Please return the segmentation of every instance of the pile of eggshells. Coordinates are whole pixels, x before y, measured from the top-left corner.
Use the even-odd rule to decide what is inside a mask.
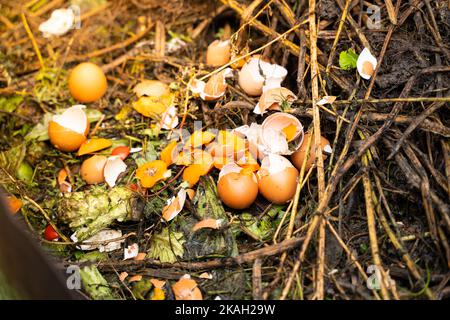
[[[58,149],[64,152],[73,152],[77,151],[78,156],[89,155],[112,146],[112,142],[108,139],[98,138],[87,139],[90,129],[90,124],[86,112],[86,105],[78,104],[67,109],[61,114],[54,115],[48,125],[48,135],[51,143]],[[88,184],[97,184],[105,182],[111,187],[114,187],[117,179],[121,173],[125,172],[127,167],[123,160],[129,155],[130,149],[126,146],[119,146],[114,148],[109,156],[101,155],[94,155],[83,161],[80,171],[82,179]],[[74,99],[82,103],[90,103],[98,100],[105,94],[107,87],[107,80],[101,68],[92,63],[81,63],[72,70],[69,76],[68,82],[70,92]],[[58,181],[61,191],[66,192],[71,192],[71,186],[66,180],[68,174],[63,168],[58,175]]]
[[[285,107],[289,107],[297,98],[293,92],[281,85],[287,74],[287,70],[282,66],[272,63],[260,56],[252,56],[246,59],[240,59],[241,63],[236,63],[236,57],[232,57],[230,41],[215,40],[208,48],[206,56],[206,64],[215,67],[221,67],[228,64],[233,68],[219,68],[219,72],[212,73],[207,81],[194,80],[190,88],[194,95],[206,101],[217,101],[225,94],[227,87],[226,79],[234,77],[237,73],[237,81],[241,89],[249,96],[260,98],[253,111],[257,115],[263,115],[270,111],[275,111],[263,120],[261,124],[253,123],[233,129],[230,134],[244,141],[245,149],[235,150],[222,145],[223,150],[233,150],[225,155],[219,156],[224,164],[220,169],[218,181],[218,194],[224,204],[235,209],[242,209],[250,207],[259,194],[271,202],[277,204],[285,204],[293,198],[298,182],[299,171],[305,161],[304,167],[307,172],[314,164],[317,150],[321,151],[325,157],[333,151],[327,138],[322,137],[320,145],[317,149],[314,143],[314,137],[309,133],[304,133],[303,125],[295,116],[281,111]],[[252,166],[251,171],[247,163],[240,161],[240,157],[246,152],[260,163]],[[215,164],[217,156],[212,152]]]

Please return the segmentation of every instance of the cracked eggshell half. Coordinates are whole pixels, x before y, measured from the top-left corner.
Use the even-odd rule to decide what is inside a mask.
[[[76,151],[85,142],[89,129],[89,122],[86,114],[84,110],[86,106],[82,105],[74,105],[66,110],[60,115],[55,115],[49,123],[48,130],[50,141],[56,148],[62,151],[69,152]]]
[[[262,160],[261,167],[257,174],[259,191],[267,200],[275,204],[284,204],[290,200],[291,200],[295,193],[298,179],[298,170],[293,166],[289,160],[279,155],[272,154],[267,156]]]
[[[104,173],[104,169],[108,159],[106,156],[98,155],[94,155],[83,162],[80,169],[80,173],[83,180],[88,184],[97,184],[101,183],[105,181]]]
[[[280,87],[282,82],[287,74],[287,70],[282,66],[264,61],[260,56],[254,56],[247,62],[243,66],[239,73],[238,82],[241,88],[250,96],[258,96],[267,90]]]
[[[364,48],[363,50],[358,57],[357,62],[357,68],[358,72],[362,78],[367,80],[371,78],[377,66],[377,59],[373,56],[368,48]]]
[[[220,172],[217,187],[219,196],[223,203],[229,207],[235,209],[244,209],[249,207],[255,200],[258,194],[258,185],[256,177],[251,170],[246,170],[233,163],[224,165]]]
[[[210,66],[217,67],[223,66],[229,62],[231,57],[231,47],[229,39],[224,41],[216,40],[210,44],[207,49],[206,58],[206,64]]]

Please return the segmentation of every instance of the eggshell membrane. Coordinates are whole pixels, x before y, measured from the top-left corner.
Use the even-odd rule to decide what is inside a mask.
[[[69,85],[69,89],[73,97],[77,100],[81,102],[92,102],[97,100],[101,98],[105,93],[107,89],[107,81],[106,77],[101,68],[94,64],[89,62],[85,62],[78,65],[71,71],[68,81]]]
[[[80,171],[81,176],[87,184],[98,184],[104,182],[104,168],[107,161],[107,157],[103,156],[95,155],[83,162]]]
[[[217,186],[218,190],[218,194],[223,203],[229,207],[235,209],[244,209],[249,207],[255,200],[258,194],[258,184],[255,177],[253,173],[251,175],[232,172],[221,177],[219,181]]]
[[[206,64],[215,67],[223,66],[229,62],[231,57],[231,46],[229,40],[224,41],[216,40],[208,46],[206,57]]]
[[[291,155],[291,159],[294,166],[300,170],[305,157],[308,145],[308,140],[311,139],[310,146],[309,156],[306,162],[305,169],[307,171],[312,167],[315,161],[316,156],[315,151],[314,136],[310,133],[306,133],[304,136],[303,142],[299,149]],[[326,147],[331,149],[330,143],[325,137],[321,137],[321,147],[323,151]],[[324,153],[323,158],[326,159],[327,157],[326,153]]]

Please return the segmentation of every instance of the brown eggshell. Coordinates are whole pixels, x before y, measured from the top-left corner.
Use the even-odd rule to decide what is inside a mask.
[[[203,299],[202,294],[195,281],[189,278],[181,278],[180,280],[173,285],[172,286],[172,290],[174,294],[176,300],[201,300]]]
[[[223,73],[219,73],[210,77],[210,78],[206,83],[204,90],[205,96],[205,100],[208,101],[217,100],[217,97],[221,97],[224,93],[227,87],[227,83],[225,82]]]
[[[218,193],[220,198],[224,204],[231,208],[237,209],[241,209],[248,208],[255,200],[258,194],[258,185],[254,176],[255,175],[241,174],[236,172],[232,172],[223,176],[219,179],[218,186]]]
[[[98,184],[104,182],[104,168],[107,162],[107,158],[108,157],[104,156],[95,155],[90,158],[84,161],[81,167],[80,172],[82,179],[88,184]]]
[[[226,64],[230,61],[231,55],[231,46],[229,41],[224,41],[216,40],[208,46],[206,57],[206,64],[212,66],[217,67],[222,66]]]
[[[305,168],[305,173],[314,165],[316,155],[315,152],[314,136],[310,133],[306,133],[304,136],[303,142],[299,149],[292,154],[291,157],[292,162],[296,168],[300,170],[305,157],[308,145],[308,140],[311,139],[309,156],[307,160]],[[321,137],[321,149],[323,150],[326,146],[331,144],[325,137]],[[326,153],[323,153],[323,158],[326,159],[327,157]]]
[[[49,121],[48,133],[51,143],[58,149],[62,151],[68,152],[72,152],[78,150],[81,145],[86,139],[86,135],[78,133],[70,129],[64,127],[53,121]],[[85,133],[86,134],[89,132],[89,126],[87,126]]]
[[[295,194],[296,189],[297,185],[298,173],[299,173],[297,169],[293,167],[288,167],[282,171],[276,173],[271,175],[259,175],[258,183],[259,191],[267,200],[275,204],[284,204],[291,199],[292,199]]]
[[[97,100],[101,98],[105,93],[107,89],[107,80],[105,75],[100,67],[94,64],[89,62],[85,62],[78,65],[72,70],[69,76],[68,82],[71,95],[77,100],[81,102],[92,102]]]

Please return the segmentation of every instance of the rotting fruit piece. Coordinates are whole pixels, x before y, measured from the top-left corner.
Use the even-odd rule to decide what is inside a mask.
[[[156,160],[146,163],[138,168],[136,172],[136,176],[140,181],[141,185],[145,188],[151,188],[159,181],[165,179],[164,175],[167,170],[167,166],[165,162],[161,160]]]

